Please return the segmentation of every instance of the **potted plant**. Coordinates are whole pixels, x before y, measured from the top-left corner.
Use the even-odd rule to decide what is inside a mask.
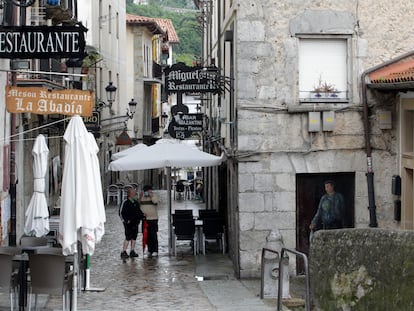
[[[338,95],[339,91],[337,90],[333,84],[330,84],[325,81],[324,81],[320,78],[317,85],[313,87],[315,88],[311,92],[311,97],[314,98],[334,98],[338,97]]]

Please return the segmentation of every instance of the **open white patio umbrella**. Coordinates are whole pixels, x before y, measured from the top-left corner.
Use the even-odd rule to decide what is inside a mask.
[[[167,168],[167,189],[171,189],[171,168],[192,167],[198,166],[205,167],[219,165],[223,159],[223,153],[220,157],[202,151],[189,145],[180,143],[176,140],[172,140],[161,139],[157,143],[146,148],[137,149],[133,152],[110,163],[108,169],[114,171],[126,171],[150,169],[161,168]],[[169,231],[169,248],[171,252],[172,231],[171,226],[171,218],[172,206],[171,191],[168,191],[168,207],[169,211],[168,215]]]
[[[114,153],[111,157],[112,160],[116,160],[122,157],[132,154],[138,150],[149,147],[146,145],[141,143],[129,148],[128,148],[116,153]]]
[[[26,235],[39,237],[44,236],[49,232],[49,214],[48,205],[45,194],[45,179],[47,171],[49,150],[47,146],[45,136],[39,134],[36,139],[32,150],[33,160],[33,166],[34,186],[33,193],[26,212],[26,218],[24,232]]]
[[[99,243],[104,233],[104,224],[106,220],[103,197],[99,166],[99,161],[97,155],[99,149],[92,134],[88,133],[81,116],[74,116],[70,121],[64,135],[64,139],[66,143],[65,150],[65,157],[62,182],[59,240],[62,245],[64,255],[74,254],[74,262],[75,278],[78,274],[77,259],[78,255],[77,244],[78,240],[82,242],[82,249],[85,254],[93,255],[95,247],[95,243]],[[77,277],[74,281],[73,299],[75,310],[77,301]]]

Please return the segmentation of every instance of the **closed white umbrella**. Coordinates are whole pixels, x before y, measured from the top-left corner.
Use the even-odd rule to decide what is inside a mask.
[[[49,150],[47,146],[45,136],[39,134],[36,139],[32,150],[33,160],[33,166],[34,186],[33,193],[26,212],[26,218],[24,232],[26,235],[39,237],[44,236],[49,232],[49,214],[48,205],[45,194],[45,179],[47,171]]]
[[[62,245],[64,255],[74,254],[75,276],[78,274],[77,259],[77,241],[81,240],[83,253],[92,255],[95,248],[95,243],[100,242],[104,232],[104,224],[106,220],[103,197],[98,158],[97,153],[99,149],[91,133],[88,133],[81,117],[75,115],[70,121],[64,135],[64,140],[66,141],[64,166],[62,184],[59,241]],[[75,309],[76,307],[77,291],[77,283],[74,279],[74,286],[73,295]]]

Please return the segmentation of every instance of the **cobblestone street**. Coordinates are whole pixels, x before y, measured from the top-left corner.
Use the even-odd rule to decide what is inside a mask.
[[[101,243],[97,244],[95,252],[91,259],[91,267],[90,288],[105,288],[105,291],[79,291],[78,296],[78,310],[192,310],[257,310],[275,310],[276,305],[274,301],[263,302],[259,297],[259,280],[241,282],[235,278],[231,263],[227,256],[217,253],[210,253],[205,256],[201,255],[194,257],[189,243],[185,241],[179,242],[176,257],[168,255],[168,233],[167,229],[168,215],[167,204],[161,195],[159,207],[159,239],[160,247],[159,256],[154,258],[148,258],[142,254],[141,232],[138,237],[137,244],[138,258],[124,260],[120,258],[121,246],[124,238],[123,227],[118,216],[118,206],[110,205],[106,207],[107,221],[105,227],[106,232]],[[187,201],[173,201],[173,209],[198,209],[205,206],[198,201]],[[61,310],[61,297],[48,297],[45,310]],[[202,274],[205,278],[211,280],[201,282],[196,279],[197,274]]]

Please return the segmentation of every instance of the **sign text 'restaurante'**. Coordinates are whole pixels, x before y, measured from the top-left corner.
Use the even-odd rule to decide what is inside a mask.
[[[10,27],[0,27],[0,58],[49,58],[54,56],[67,57],[79,57],[84,55],[85,42],[84,35],[85,28],[77,27],[49,27],[43,26],[31,27],[27,26],[22,28]]]

